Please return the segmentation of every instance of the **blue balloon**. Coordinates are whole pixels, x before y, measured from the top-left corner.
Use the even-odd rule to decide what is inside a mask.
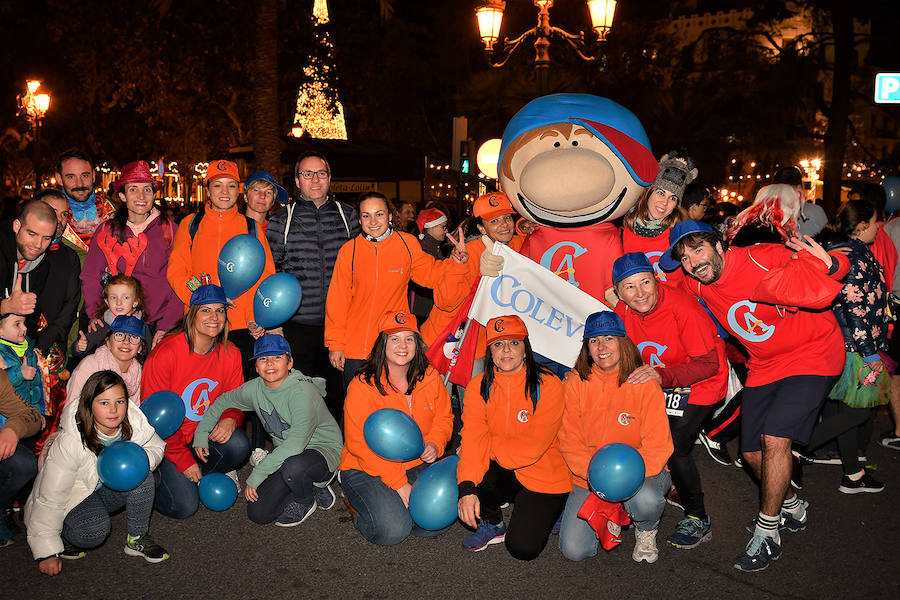
[[[591,459],[588,469],[588,480],[592,488],[601,498],[610,502],[622,502],[635,495],[643,483],[645,475],[645,465],[643,459],[636,449],[624,443],[613,443],[600,448]]]
[[[150,469],[149,459],[144,449],[136,443],[129,441],[117,441],[102,450],[98,458],[97,465],[98,473],[101,481],[107,488],[118,491],[129,491],[141,484],[146,479]]]
[[[198,487],[199,497],[201,501],[208,509],[220,512],[229,509],[235,502],[238,494],[238,490],[233,480],[225,474],[215,472],[206,475],[201,478]]]
[[[458,499],[457,466],[460,457],[454,455],[444,459],[427,468],[418,478],[413,486],[409,498],[409,512],[414,522],[423,529],[434,531],[443,529],[449,526],[456,520],[458,513]]]
[[[883,180],[882,185],[887,197],[885,209],[888,212],[892,213],[900,210],[900,177],[896,176],[888,176]]]
[[[241,234],[231,238],[222,248],[219,254],[217,267],[220,284],[229,299],[235,299],[252,287],[261,277],[265,263],[265,252],[262,245],[256,237],[249,234]]]
[[[412,418],[405,413],[397,409],[385,408],[374,412],[365,420],[363,432],[365,441],[375,454],[387,460],[401,462],[413,460],[419,457],[424,451],[424,443],[422,433],[419,427]]]
[[[291,318],[296,313],[301,301],[302,293],[300,284],[296,277],[287,273],[276,273],[264,279],[258,288],[254,296],[253,308],[255,321],[260,327],[267,328],[279,325]]]
[[[171,391],[158,391],[147,397],[142,403],[140,408],[147,418],[148,422],[153,426],[160,437],[165,439],[171,436],[179,429],[185,418],[185,406],[180,396]]]

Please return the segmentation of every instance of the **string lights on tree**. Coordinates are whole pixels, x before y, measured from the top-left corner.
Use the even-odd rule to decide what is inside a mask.
[[[315,0],[313,8],[313,16],[315,44],[307,65],[303,68],[304,80],[299,89],[294,122],[290,134],[295,137],[306,135],[318,139],[348,139],[343,109],[338,97],[333,56],[334,48],[329,36],[327,25],[330,21],[326,0]]]

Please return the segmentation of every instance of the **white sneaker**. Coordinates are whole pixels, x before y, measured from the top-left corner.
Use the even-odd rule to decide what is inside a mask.
[[[255,448],[251,453],[249,458],[249,462],[250,466],[255,467],[259,465],[266,456],[268,456],[269,452],[262,448]]]
[[[658,550],[656,544],[656,540],[657,530],[643,531],[635,529],[635,546],[632,555],[633,560],[637,562],[645,561],[652,564],[658,560]]]
[[[234,481],[239,491],[241,490],[240,484],[236,470],[232,470],[224,474]]]

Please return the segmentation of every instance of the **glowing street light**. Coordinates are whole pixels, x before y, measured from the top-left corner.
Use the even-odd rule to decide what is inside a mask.
[[[20,115],[24,113],[31,124],[33,143],[33,168],[35,175],[34,191],[37,192],[40,188],[40,134],[41,122],[49,109],[51,98],[48,93],[37,93],[41,85],[40,80],[26,80],[26,93],[18,95],[17,100]]]

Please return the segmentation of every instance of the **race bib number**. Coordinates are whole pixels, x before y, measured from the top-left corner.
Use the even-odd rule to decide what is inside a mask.
[[[691,390],[691,387],[680,387],[678,388],[663,388],[666,401],[666,414],[672,417],[682,417],[687,406]]]

